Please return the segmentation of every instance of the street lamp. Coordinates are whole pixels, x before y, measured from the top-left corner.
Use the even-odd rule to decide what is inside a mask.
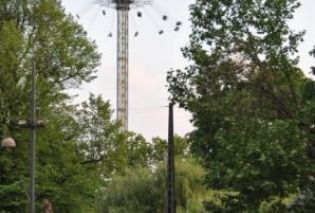
[[[29,193],[30,201],[29,203],[30,213],[35,213],[35,204],[36,200],[35,191],[36,175],[35,177],[36,165],[36,130],[41,127],[44,127],[45,125],[43,120],[37,120],[36,105],[36,74],[37,76],[36,69],[35,59],[34,57],[32,61],[31,84],[31,91],[30,112],[31,115],[29,120],[20,120],[16,125],[17,127],[22,128],[28,128],[31,130],[30,147],[30,186]],[[12,148],[16,147],[16,144],[13,138],[9,137],[7,137],[1,141],[1,147],[6,148]]]
[[[38,126],[37,127],[36,102],[36,74],[37,76],[36,69],[35,58],[33,58],[32,69],[32,80],[31,101],[30,109],[31,113],[31,118],[30,120],[31,124],[29,127],[31,130],[30,151],[30,203],[30,213],[35,213],[35,204],[36,200],[35,193],[35,175],[36,167],[35,169],[36,163],[36,130]]]
[[[35,93],[36,95],[35,79],[35,75],[33,75],[32,99],[31,109],[32,113],[32,119],[26,120],[20,120],[16,125],[17,127],[22,128],[26,128],[31,129],[30,151],[30,190],[29,194],[30,200],[29,206],[30,210],[30,213],[35,213],[35,207],[36,199],[35,188],[36,178],[35,174],[36,168],[35,169],[36,163],[36,129],[41,127],[45,127],[45,122],[42,120],[37,120],[36,117],[36,98]]]
[[[14,148],[16,147],[16,143],[14,139],[10,137],[6,137],[8,138],[4,138],[1,143],[1,147],[4,148]]]

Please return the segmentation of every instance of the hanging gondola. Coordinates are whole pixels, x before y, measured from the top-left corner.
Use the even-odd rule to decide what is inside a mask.
[[[176,26],[181,26],[182,24],[182,22],[181,21],[177,21],[176,24]]]

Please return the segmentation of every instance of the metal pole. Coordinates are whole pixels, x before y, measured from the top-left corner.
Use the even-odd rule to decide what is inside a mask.
[[[176,213],[176,208],[175,187],[175,175],[174,154],[174,134],[173,107],[173,103],[169,103],[169,121],[168,126],[169,124],[168,137],[168,146],[167,167],[167,204],[166,213]]]
[[[35,204],[36,200],[35,195],[35,173],[36,167],[35,169],[36,159],[36,68],[35,59],[33,59],[32,68],[32,81],[31,102],[31,128],[30,149],[30,211],[31,213],[35,213]]]

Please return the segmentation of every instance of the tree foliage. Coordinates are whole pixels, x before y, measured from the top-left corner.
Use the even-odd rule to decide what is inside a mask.
[[[276,197],[284,198],[310,187],[314,187],[314,158],[309,156],[308,152],[314,153],[314,133],[311,128],[315,122],[312,115],[314,111],[312,107],[313,100],[312,89],[313,81],[306,78],[298,66],[297,47],[302,40],[303,32],[295,32],[289,28],[288,21],[293,18],[294,12],[301,4],[296,0],[259,0],[255,1],[249,0],[240,1],[236,0],[228,0],[224,1],[216,0],[197,0],[190,8],[193,31],[190,37],[190,44],[183,49],[183,55],[193,63],[184,70],[171,70],[168,75],[169,89],[173,100],[192,113],[193,117],[192,122],[197,129],[190,134],[192,142],[191,148],[194,154],[200,158],[207,170],[206,184],[212,188],[237,192],[224,200],[222,211],[256,211],[263,201],[269,201]]]
[[[66,14],[59,0],[1,0],[0,5],[0,131],[0,137],[11,136],[15,138],[17,145],[16,149],[9,151],[1,149],[0,162],[0,180],[1,188],[9,186],[9,191],[0,194],[1,199],[0,209],[5,212],[24,212],[28,203],[27,193],[28,185],[29,134],[27,130],[17,129],[15,123],[21,119],[27,119],[29,114],[29,102],[30,83],[32,63],[36,63],[37,77],[38,116],[46,121],[46,127],[38,131],[36,175],[37,179],[36,191],[38,211],[43,199],[50,199],[53,203],[56,212],[86,212],[93,206],[95,190],[100,187],[102,180],[98,173],[100,166],[95,164],[83,165],[83,161],[88,160],[83,150],[79,150],[79,142],[82,136],[83,123],[78,120],[76,107],[69,104],[69,98],[64,90],[80,86],[82,82],[90,82],[94,77],[95,69],[98,64],[100,56],[93,41],[88,39],[84,30],[71,16]],[[103,119],[109,126],[114,125],[108,118],[110,111],[109,107],[103,107],[104,103],[100,100],[98,104],[102,107]]]
[[[165,211],[166,183],[166,174],[165,161],[153,170],[146,168],[137,167],[128,169],[125,175],[119,175],[108,181],[107,186],[100,194],[99,203],[99,212],[110,213],[139,212],[148,213],[155,212],[157,213]],[[190,159],[178,159],[176,162],[176,196],[178,212],[202,212],[202,197],[205,193],[202,183],[203,171],[202,167],[192,160]]]

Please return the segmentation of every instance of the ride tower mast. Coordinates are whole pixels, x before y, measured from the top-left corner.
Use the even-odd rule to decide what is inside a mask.
[[[129,12],[131,8],[137,8],[142,7],[146,5],[151,4],[151,0],[97,0],[96,3],[98,3],[102,6],[113,8],[117,11],[117,106],[117,120],[121,122],[122,126],[122,131],[128,131],[128,74],[129,76],[128,67],[128,59],[129,53],[128,49],[129,35]]]

